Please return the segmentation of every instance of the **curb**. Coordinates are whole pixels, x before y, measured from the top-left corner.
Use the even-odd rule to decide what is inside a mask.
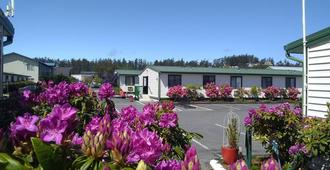
[[[219,163],[217,162],[219,161],[212,159],[214,160],[210,160],[210,164],[213,170],[227,170]]]

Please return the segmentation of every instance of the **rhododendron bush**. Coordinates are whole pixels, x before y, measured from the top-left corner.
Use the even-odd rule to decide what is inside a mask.
[[[279,150],[281,162],[283,163],[290,160],[290,156],[288,151],[291,146],[295,145],[297,140],[298,140],[299,130],[302,125],[303,118],[301,109],[298,107],[292,107],[289,103],[286,103],[270,107],[263,104],[258,108],[249,110],[247,117],[245,117],[244,122],[245,126],[251,130],[255,139],[260,141],[264,145],[266,150],[270,153],[274,154],[272,148],[273,147],[272,142],[274,141],[279,144]]]
[[[188,132],[181,128],[178,123],[178,115],[173,111],[174,107],[172,102],[146,104],[141,111],[132,106],[127,106],[117,112],[111,99],[115,93],[110,83],[102,84],[97,94],[92,91],[83,83],[71,83],[61,82],[57,84],[44,82],[37,91],[24,90],[22,107],[30,108],[30,111],[17,116],[7,129],[0,129],[0,151],[6,151],[6,153],[0,153],[0,167],[6,169],[113,169],[171,169],[201,169],[195,148],[191,144],[192,138],[201,138],[199,134]]]
[[[206,84],[204,88],[205,88],[206,96],[213,100],[220,98],[226,99],[230,97],[233,89],[229,84],[223,84],[219,86],[214,83],[208,83],[210,84]]]
[[[178,85],[176,86],[170,87],[168,90],[167,95],[169,98],[174,100],[177,101],[181,99],[186,98],[188,95],[188,90],[184,87],[180,85]]]
[[[265,95],[265,97],[271,100],[273,100],[279,96],[280,94],[280,89],[278,87],[272,86],[271,86],[267,87],[267,88],[263,90],[263,92]]]

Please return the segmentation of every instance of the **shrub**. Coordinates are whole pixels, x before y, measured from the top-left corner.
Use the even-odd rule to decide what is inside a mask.
[[[12,122],[9,129],[0,129],[0,143],[2,144],[5,138],[9,138],[12,145],[4,145],[8,153],[0,153],[1,169],[107,169],[146,169],[158,167],[168,169],[180,169],[190,167],[200,170],[200,166],[195,148],[191,144],[192,138],[201,138],[198,134],[187,132],[179,126],[177,113],[173,111],[174,107],[173,103],[150,103],[144,106],[140,113],[134,106],[124,107],[117,113],[111,98],[115,95],[111,85],[106,83],[101,86],[98,96],[89,90],[84,83],[70,83],[63,82],[56,84],[50,82],[42,84],[42,90],[38,92],[24,91],[22,102],[29,106],[31,111],[17,116]]]
[[[33,85],[36,83],[29,81],[23,81],[19,82],[15,82],[9,83],[7,86],[7,83],[2,84],[4,85],[3,91],[4,89],[4,93],[9,93],[17,91],[21,88],[24,87],[31,85]]]
[[[280,91],[278,87],[272,86],[270,86],[265,89],[263,91],[265,95],[265,97],[269,99],[269,100],[273,100],[280,95]]]
[[[211,100],[215,100],[216,99],[220,96],[219,93],[219,88],[216,84],[215,86],[215,83],[210,83],[206,84],[204,88],[205,88],[206,94],[206,96],[210,98]]]
[[[259,96],[261,92],[261,89],[256,86],[252,86],[250,90],[250,93],[253,98],[257,100],[258,100]]]
[[[175,86],[171,87],[170,87],[167,93],[167,96],[171,99],[172,99],[176,101],[180,100],[188,96],[188,92],[187,89],[180,85]]]
[[[244,100],[245,96],[248,96],[249,94],[249,92],[243,88],[239,88],[239,90],[238,88],[236,92],[235,90],[235,95],[234,93],[235,97],[237,97],[241,100]]]
[[[293,145],[298,141],[299,130],[302,125],[302,114],[300,108],[292,108],[288,102],[283,104],[271,107],[267,107],[266,105],[262,105],[258,108],[249,110],[248,116],[245,117],[244,122],[245,126],[253,131],[253,136],[263,144],[268,152],[274,154],[272,148],[272,141],[278,142],[281,161],[282,164],[290,160],[290,156],[288,152],[289,148]]]
[[[220,86],[220,90],[219,94],[220,92],[220,97],[226,99],[231,96],[231,95],[233,88],[228,84],[224,84]]]
[[[293,100],[297,100],[298,98],[298,94],[299,96],[300,92],[297,88],[291,87],[292,88],[288,88],[287,91],[287,95],[289,99]]]
[[[188,100],[189,99],[194,101],[199,100],[197,99],[201,97],[200,96],[197,91],[199,89],[200,89],[201,86],[200,85],[192,84],[187,84],[186,87],[188,95],[187,93]]]

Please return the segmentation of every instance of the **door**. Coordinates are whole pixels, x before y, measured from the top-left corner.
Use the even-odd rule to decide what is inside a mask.
[[[148,94],[148,77],[146,76],[147,77],[143,77],[143,94]]]

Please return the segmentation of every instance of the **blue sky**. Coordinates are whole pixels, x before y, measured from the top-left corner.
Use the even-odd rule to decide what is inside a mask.
[[[95,0],[91,1],[83,0],[16,0],[16,15],[11,19],[16,31],[13,44],[5,48],[5,53],[17,52],[30,57],[45,57],[65,59],[72,58],[86,58],[91,60],[105,57],[130,59],[137,58],[142,58],[152,61],[156,59],[172,58],[189,60],[196,59],[207,59],[212,60],[226,55],[239,54],[253,54],[261,58],[272,57],[276,60],[284,59],[284,53],[283,46],[288,43],[302,36],[301,21],[301,0],[161,0]],[[307,0],[307,32],[312,33],[330,25],[330,9],[329,11],[330,1],[322,0]]]

